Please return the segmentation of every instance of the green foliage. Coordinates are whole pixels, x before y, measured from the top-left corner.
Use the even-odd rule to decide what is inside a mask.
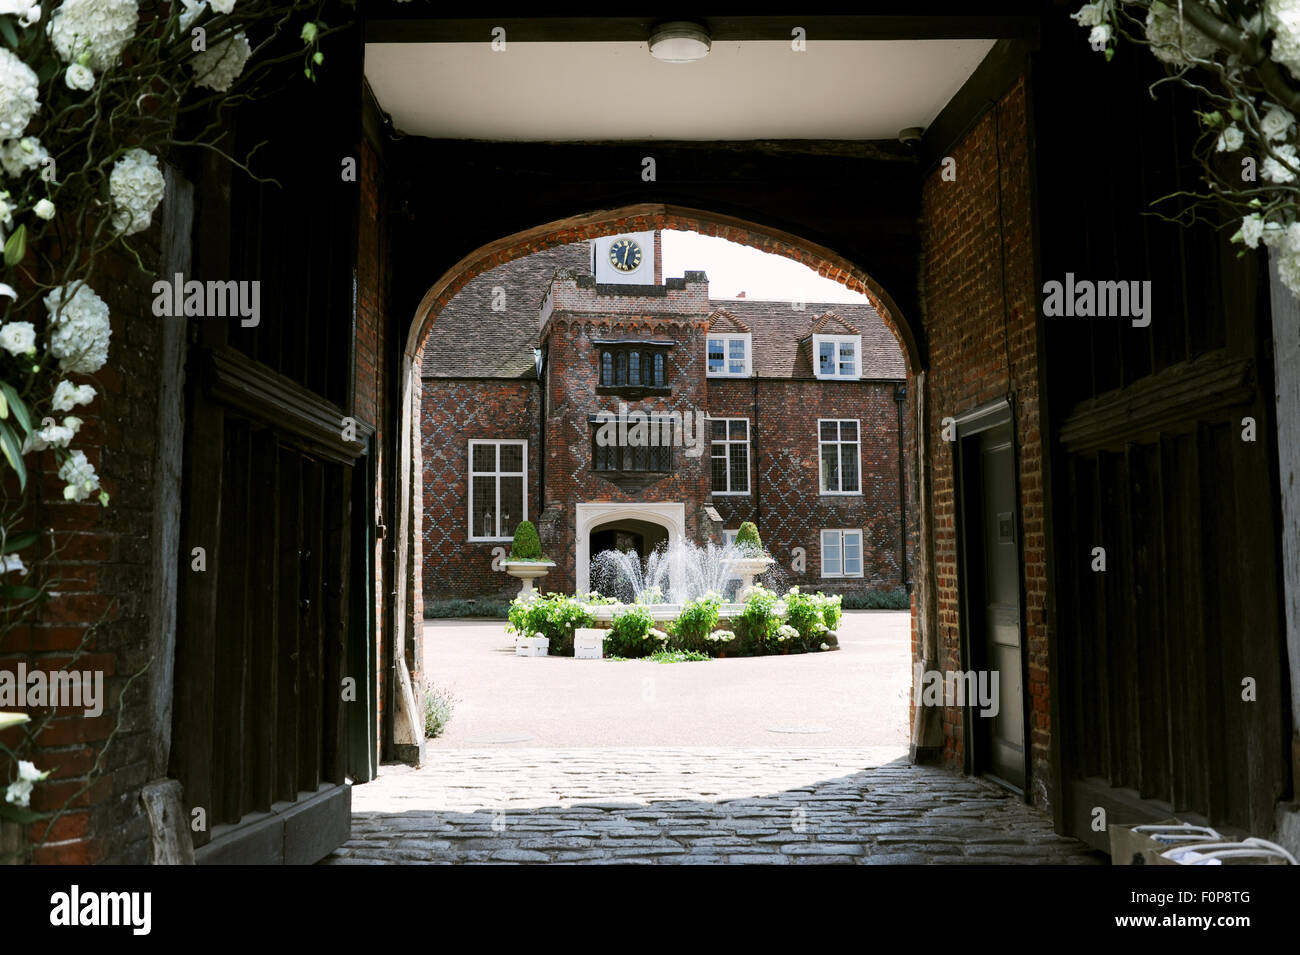
[[[428,619],[481,617],[506,620],[511,604],[500,600],[468,600],[458,599],[452,600],[425,602],[424,607],[424,617]]]
[[[793,646],[803,651],[817,647],[821,642],[823,633],[829,628],[826,622],[826,616],[831,599],[820,593],[812,594],[801,593],[798,587],[793,587],[786,595],[784,600],[786,607],[786,623],[798,634]],[[834,605],[835,619],[838,619],[838,601]]]
[[[761,552],[763,547],[755,523],[747,521],[741,524],[734,542],[737,549],[748,552]]]
[[[511,604],[508,616],[507,631],[527,638],[539,633],[550,641],[548,651],[549,655],[573,656],[573,633],[575,629],[591,626],[595,619],[588,604],[576,598],[557,593],[515,599]]]
[[[614,617],[610,628],[606,633],[603,647],[606,654],[628,658],[641,658],[663,649],[666,634],[654,628],[654,620],[648,608],[638,605],[633,605]]]
[[[773,644],[777,629],[781,624],[786,609],[777,594],[757,584],[747,597],[742,610],[732,621],[737,638],[738,653],[742,655],[756,655],[769,652]]]
[[[510,556],[511,560],[542,560],[543,556],[539,536],[535,527],[530,521],[524,520],[519,523],[514,534]]]
[[[459,700],[448,690],[431,684],[426,688],[425,699],[425,729],[427,738],[436,738],[442,733],[452,716],[455,705]]]
[[[896,588],[892,590],[871,591],[865,594],[852,594],[843,596],[842,605],[844,609],[880,609],[903,610],[910,609],[910,599],[905,588]]]
[[[827,630],[835,631],[842,617],[842,599],[840,595],[827,596],[819,594],[822,599],[821,607],[823,616],[823,622]]]
[[[669,647],[684,651],[706,652],[708,648],[706,639],[717,625],[722,601],[721,597],[713,592],[690,601],[684,605],[677,618],[667,626],[670,637]]]
[[[664,664],[686,662],[703,662],[711,659],[708,654],[696,651],[664,649],[651,654],[646,659],[650,662]]]

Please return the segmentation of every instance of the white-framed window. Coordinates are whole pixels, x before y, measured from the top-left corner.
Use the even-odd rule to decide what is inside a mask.
[[[848,380],[860,380],[860,336],[847,336],[813,335],[813,358],[815,374],[818,379]]]
[[[819,419],[818,426],[819,460],[819,481],[820,493],[824,495],[861,495],[861,450],[859,422],[853,419]]]
[[[750,491],[749,419],[745,418],[711,418],[711,471],[712,491],[713,495],[748,495]]]
[[[518,524],[527,518],[527,491],[526,476],[527,440],[470,440],[468,448],[469,462],[468,516],[469,541],[510,541]]]
[[[863,577],[862,533],[861,529],[822,529],[821,534],[821,574],[822,578],[835,577]]]
[[[752,334],[711,334],[707,335],[706,365],[708,377],[748,377],[751,373]]]
[[[723,529],[723,546],[726,547],[733,544],[738,534],[738,528],[734,529]]]

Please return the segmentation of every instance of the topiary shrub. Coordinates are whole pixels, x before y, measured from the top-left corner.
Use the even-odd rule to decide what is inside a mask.
[[[510,559],[515,560],[541,560],[545,559],[542,553],[540,539],[535,527],[530,521],[524,520],[519,523],[514,534],[511,550]]]
[[[756,526],[753,522],[746,521],[742,523],[735,538],[734,545],[737,549],[746,552],[761,552],[763,548]]]

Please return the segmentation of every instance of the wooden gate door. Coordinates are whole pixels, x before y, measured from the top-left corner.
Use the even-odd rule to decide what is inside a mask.
[[[256,284],[259,314],[190,319],[181,555],[171,774],[182,782],[199,862],[314,862],[348,837],[351,796],[344,777],[370,778],[374,662],[367,650],[369,570],[367,520],[353,518],[354,501],[370,507],[370,469],[363,456],[373,429],[351,418],[353,353],[352,278],[357,197],[355,183],[340,182],[335,144],[321,141],[321,131],[339,128],[287,93],[239,113],[234,141],[244,155],[262,139],[255,171],[279,182],[256,182],[223,164],[207,163],[198,178],[197,277]],[[316,89],[316,102],[331,103],[331,90]]]
[[[1041,205],[1043,278],[1147,282],[1147,317],[1045,319],[1046,375],[1054,426],[1051,488],[1055,541],[1056,640],[1053,733],[1059,742],[1065,829],[1103,848],[1108,837],[1092,825],[1098,807],[1110,822],[1149,821],[1175,814],[1235,832],[1263,835],[1273,830],[1276,804],[1290,795],[1289,711],[1280,584],[1279,496],[1267,264],[1262,256],[1244,256],[1206,222],[1187,229],[1152,216],[1152,202],[1179,190],[1203,189],[1189,155],[1197,136],[1192,100],[1168,84],[1153,101],[1145,87],[1160,74],[1151,58],[1133,55],[1106,65],[1083,44],[1066,40],[1040,74],[1038,156]],[[1079,136],[1067,117],[1087,100],[1111,103],[1106,140]],[[1122,172],[1099,179],[1090,173],[1112,162],[1114,142],[1135,143]]]

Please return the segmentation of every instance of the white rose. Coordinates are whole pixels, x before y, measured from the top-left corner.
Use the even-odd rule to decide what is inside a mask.
[[[1280,144],[1272,147],[1274,153],[1289,165],[1285,165],[1271,156],[1265,158],[1262,164],[1260,172],[1262,177],[1268,181],[1278,183],[1288,183],[1296,179],[1296,174],[1287,166],[1294,167],[1300,166],[1300,161],[1297,157],[1295,147],[1289,144]]]
[[[95,75],[93,71],[84,65],[74,63],[68,67],[65,73],[65,84],[71,89],[84,91],[92,89],[95,83]]]
[[[31,782],[20,779],[7,786],[5,797],[6,801],[19,807],[28,807],[33,786]]]
[[[36,338],[35,327],[29,322],[12,322],[0,327],[0,347],[15,356],[27,353],[34,350]]]
[[[1243,218],[1240,232],[1242,241],[1251,249],[1257,248],[1260,240],[1264,234],[1264,221],[1257,212]]]
[[[95,396],[95,389],[89,385],[83,385],[77,386],[66,380],[61,380],[56,387],[52,401],[52,408],[57,411],[69,411],[75,406],[89,404]]]
[[[67,484],[64,490],[64,496],[66,500],[83,501],[100,486],[98,477],[93,466],[82,451],[74,451],[60,468],[57,476]]]
[[[214,12],[220,14],[227,14],[231,13],[235,5],[236,0],[211,0],[211,6]]]
[[[1219,136],[1216,148],[1218,152],[1229,151],[1235,151],[1241,147],[1244,141],[1244,133],[1234,124],[1230,124]]]
[[[1110,25],[1106,24],[1102,24],[1093,27],[1090,32],[1089,37],[1089,43],[1092,48],[1097,49],[1104,49],[1110,40],[1112,31]]]
[[[46,198],[42,198],[33,206],[33,212],[37,217],[47,221],[53,219],[56,213],[56,208],[53,202]]]
[[[16,571],[22,573],[26,573],[26,568],[23,563],[20,556],[16,554],[3,555],[3,563],[0,567],[0,572],[5,574]]]
[[[1295,121],[1293,115],[1280,106],[1271,106],[1260,122],[1260,130],[1268,140],[1280,140],[1285,138],[1288,131]]]

